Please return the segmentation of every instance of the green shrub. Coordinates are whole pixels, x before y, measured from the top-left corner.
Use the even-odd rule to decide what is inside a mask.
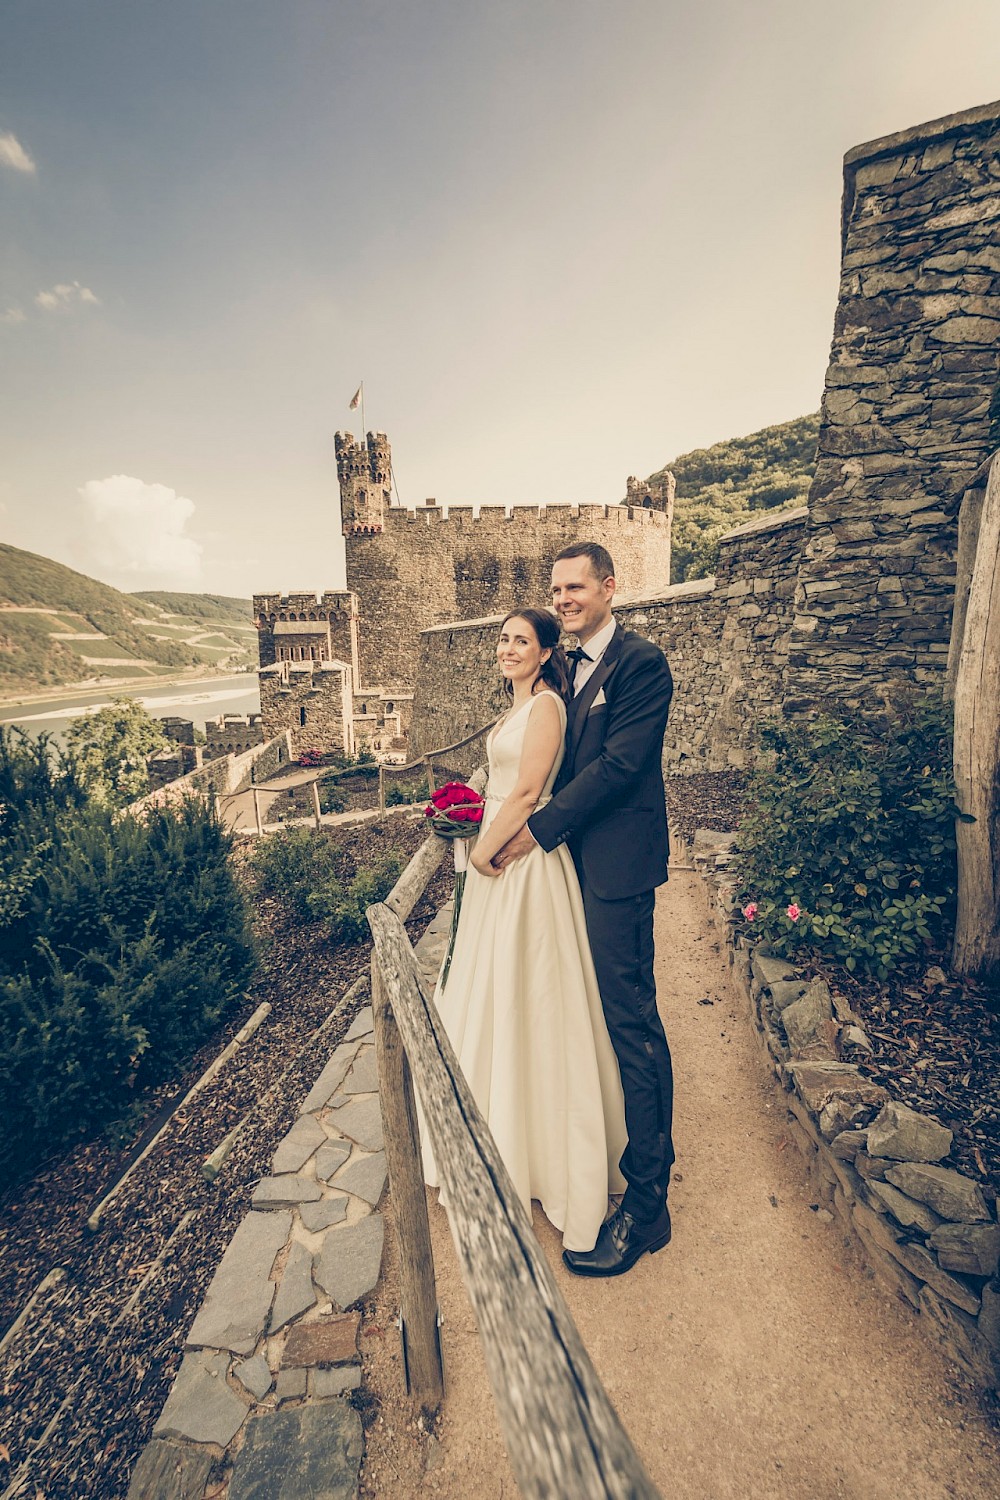
[[[347,800],[343,793],[339,792],[334,785],[320,781],[319,790],[320,810],[322,814],[343,812],[347,806]]]
[[[364,913],[368,906],[385,898],[399,874],[403,864],[398,856],[387,856],[370,867],[356,869],[348,850],[310,828],[299,826],[256,841],[253,857],[253,871],[258,890],[279,900],[297,921],[325,921],[332,942],[354,942],[368,935]]]
[[[387,807],[414,804],[427,801],[430,795],[428,782],[426,776],[417,781],[391,783],[387,785],[385,801]]]
[[[762,730],[763,757],[749,788],[750,815],[740,828],[742,903],[753,903],[752,930],[783,955],[808,947],[842,961],[849,970],[862,969],[882,977],[933,940],[941,940],[953,909],[956,885],[951,712],[939,698],[928,697],[897,702],[878,725],[826,714],[807,724],[773,724]]]
[[[86,1132],[131,1109],[142,1089],[171,1077],[188,1060],[242,994],[254,966],[246,907],[229,862],[230,837],[201,802],[153,811],[143,819],[115,813],[87,796],[72,764],[53,757],[48,746],[0,729],[0,1091],[0,1178],[24,1173],[57,1142]]]

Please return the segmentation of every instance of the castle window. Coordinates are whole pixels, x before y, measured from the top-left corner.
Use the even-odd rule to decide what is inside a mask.
[[[389,701],[385,703],[385,713],[392,713],[394,710],[394,706],[393,702]],[[574,663],[576,662],[577,658],[574,658]]]
[[[307,721],[307,711],[304,706],[299,708],[299,718],[300,726],[305,726]]]
[[[652,498],[648,493],[643,500],[643,508],[652,508]]]

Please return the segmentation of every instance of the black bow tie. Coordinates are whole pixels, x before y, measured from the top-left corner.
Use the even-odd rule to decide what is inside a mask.
[[[566,654],[568,659],[571,663],[570,673],[571,683],[575,677],[577,669],[582,662],[592,662],[592,659],[586,651],[580,647],[569,649]]]

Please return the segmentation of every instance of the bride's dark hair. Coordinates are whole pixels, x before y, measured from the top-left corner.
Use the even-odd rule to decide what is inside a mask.
[[[501,631],[510,619],[517,618],[525,620],[533,629],[542,650],[550,650],[551,654],[541,667],[536,683],[540,681],[557,693],[568,703],[572,696],[571,680],[569,666],[565,653],[560,643],[561,628],[557,619],[546,610],[532,607],[512,610],[504,619],[501,625]],[[505,691],[513,696],[513,686],[510,680],[505,679]]]

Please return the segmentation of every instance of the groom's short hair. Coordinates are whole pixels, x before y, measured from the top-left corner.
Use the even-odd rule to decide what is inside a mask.
[[[611,554],[601,544],[590,541],[583,541],[571,545],[559,552],[553,562],[580,557],[588,557],[595,576],[601,581],[616,574]]]

